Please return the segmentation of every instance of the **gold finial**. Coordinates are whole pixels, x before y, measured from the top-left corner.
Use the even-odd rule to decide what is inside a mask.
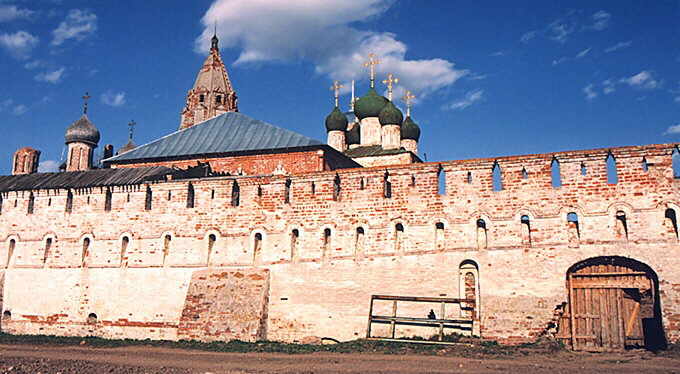
[[[375,65],[379,64],[381,61],[377,59],[375,54],[373,53],[369,53],[368,56],[368,61],[365,62],[363,66],[365,67],[369,67],[370,71],[370,87],[373,88],[375,87]]]
[[[394,77],[392,73],[387,74],[387,79],[386,79],[381,82],[386,85],[388,90],[387,91],[387,95],[388,100],[392,101],[393,85],[398,83],[399,79],[395,77]]]
[[[406,91],[403,97],[402,96],[402,101],[406,104],[407,108],[407,117],[410,116],[410,112],[413,99],[417,98],[415,97],[410,90],[406,90]]]
[[[133,119],[132,121],[128,123],[129,131],[129,140],[132,141],[134,129],[135,125],[136,127],[136,123]]]
[[[330,90],[334,91],[335,105],[335,107],[339,107],[339,95],[340,89],[344,87],[344,86],[339,83],[339,81],[335,80],[330,88]]]
[[[88,101],[91,97],[87,91],[84,96],[82,98],[84,101],[83,113],[86,114],[87,114],[88,106]]]

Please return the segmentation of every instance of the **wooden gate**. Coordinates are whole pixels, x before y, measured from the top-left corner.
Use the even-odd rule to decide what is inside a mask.
[[[622,350],[628,347],[645,347],[645,331],[642,320],[657,318],[655,304],[656,276],[647,266],[636,261],[620,257],[601,257],[582,262],[572,267],[567,274],[567,284],[569,299],[560,323],[558,336],[575,350],[596,351],[613,351]]]

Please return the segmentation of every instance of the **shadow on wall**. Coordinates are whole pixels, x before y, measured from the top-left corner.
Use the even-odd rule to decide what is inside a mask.
[[[179,324],[178,337],[183,340],[220,341],[239,340],[252,342],[266,339],[267,333],[266,328],[269,297],[269,269],[243,269],[241,270],[200,270],[193,273],[191,278]]]

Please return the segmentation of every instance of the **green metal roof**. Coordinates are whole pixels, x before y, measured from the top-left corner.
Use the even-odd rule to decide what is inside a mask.
[[[103,160],[107,163],[126,162],[137,160],[182,157],[195,155],[235,153],[262,150],[285,149],[318,145],[324,145],[319,141],[305,136],[252,118],[237,112],[228,112],[188,128],[183,129],[119,155]]]

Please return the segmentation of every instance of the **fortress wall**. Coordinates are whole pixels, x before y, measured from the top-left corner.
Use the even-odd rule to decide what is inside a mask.
[[[477,263],[482,336],[509,342],[530,341],[546,329],[557,306],[566,301],[565,276],[570,265],[587,258],[608,255],[629,256],[654,268],[659,278],[665,329],[670,340],[680,339],[680,245],[677,234],[664,215],[668,207],[679,211],[678,182],[672,177],[671,145],[611,149],[617,161],[619,183],[607,185],[605,159],[609,149],[550,154],[308,173],[289,176],[237,177],[240,190],[238,206],[232,206],[233,178],[224,177],[152,183],[153,203],[150,212],[144,209],[146,186],[115,187],[111,212],[104,211],[105,190],[98,188],[75,192],[72,214],[64,212],[66,191],[35,191],[35,214],[26,215],[28,192],[4,192],[0,228],[0,266],[7,263],[10,240],[16,240],[12,257],[5,274],[2,307],[13,314],[1,327],[8,332],[169,339],[188,337],[208,340],[219,339],[220,334],[197,322],[193,330],[180,332],[180,322],[203,321],[206,315],[192,316],[188,308],[212,315],[225,295],[216,293],[197,307],[198,293],[189,290],[217,289],[199,276],[208,266],[211,271],[243,272],[269,269],[268,278],[256,279],[234,295],[253,295],[248,321],[240,321],[242,334],[225,333],[225,338],[255,339],[259,337],[290,341],[316,335],[348,339],[364,336],[370,294],[462,297],[459,283],[461,262],[471,260]],[[562,187],[551,186],[550,163],[554,157],[560,162]],[[495,161],[502,168],[503,190],[493,191],[491,173]],[[432,306],[405,307],[399,311],[424,317]],[[569,212],[578,213],[579,229],[576,239],[566,217]],[[615,219],[617,211],[625,211],[628,231],[622,234]],[[195,187],[195,208],[186,208],[188,182]],[[477,219],[486,221],[486,245],[480,245]],[[530,243],[524,235],[520,216],[530,216]],[[429,335],[433,331],[401,328],[400,335]],[[438,194],[438,175],[446,177],[446,194]],[[223,332],[235,314],[224,312]],[[87,324],[88,313],[97,313],[98,323]],[[83,256],[84,237],[91,238],[87,256]],[[47,237],[54,238],[45,257]],[[123,254],[122,236],[130,239]],[[253,333],[258,318],[266,322]],[[286,178],[291,180],[286,204]],[[385,186],[390,185],[391,197],[385,197]],[[587,175],[581,175],[581,162],[587,167]],[[357,227],[363,228],[363,238],[357,238]],[[266,311],[259,307],[266,295]],[[522,168],[526,168],[528,179],[522,179]],[[641,167],[644,156],[649,170]],[[340,189],[333,187],[338,176]],[[292,230],[300,234],[293,241]]]

